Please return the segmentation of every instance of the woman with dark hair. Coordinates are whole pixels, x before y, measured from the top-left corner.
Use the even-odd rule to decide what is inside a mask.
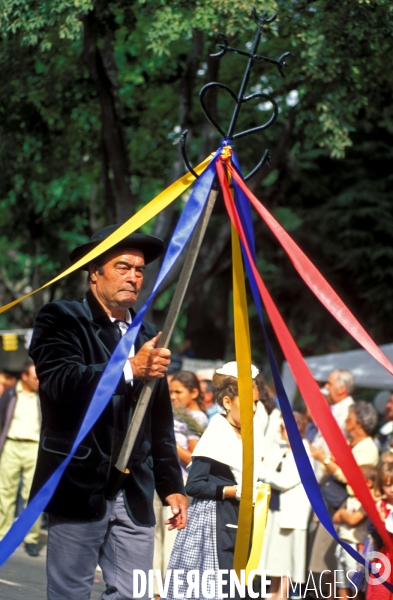
[[[180,402],[187,408],[190,413],[194,412],[195,417],[200,412],[205,413],[204,403],[199,380],[193,371],[180,371],[173,374],[170,384],[171,393],[173,396],[172,401],[176,403]],[[197,417],[197,420],[204,424],[206,420]],[[176,386],[172,385],[177,381],[180,385]]]
[[[174,416],[174,426],[179,460],[185,477],[187,476],[185,469],[191,460],[191,454],[208,424],[208,419],[206,415],[199,380],[193,372],[187,371],[181,371],[174,374],[169,385],[171,400],[172,400]]]
[[[187,527],[177,536],[168,569],[184,569],[186,579],[188,571],[197,570],[201,573],[212,569],[217,575],[218,569],[232,569],[242,482],[242,439],[237,372],[237,362],[231,362],[216,370],[212,380],[216,389],[215,400],[224,409],[225,414],[218,414],[213,417],[192,455],[192,461],[186,486],[187,494],[193,498],[189,508]],[[254,413],[259,399],[258,388],[254,385],[253,398],[248,399],[253,403]],[[175,596],[171,583],[166,597],[170,600]],[[254,380],[258,370],[252,365],[252,376]],[[209,581],[214,581],[217,589],[216,574],[212,575]]]
[[[255,382],[259,391],[259,399],[261,403],[264,407],[268,415],[270,415],[276,407],[276,405],[273,391],[270,388],[267,384],[263,375],[259,372],[255,378]]]

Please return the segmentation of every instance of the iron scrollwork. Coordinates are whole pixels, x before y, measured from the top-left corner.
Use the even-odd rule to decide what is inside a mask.
[[[281,77],[285,77],[284,68],[288,66],[284,60],[292,54],[288,51],[276,60],[258,54],[257,50],[261,39],[264,25],[269,24],[276,20],[278,12],[269,19],[266,12],[259,16],[254,6],[251,15],[258,24],[257,31],[250,52],[238,49],[229,45],[226,36],[220,32],[222,43],[218,45],[220,51],[210,56],[218,59],[222,57],[228,52],[239,54],[248,58],[247,64],[238,95],[226,84],[215,82],[211,82],[202,87],[199,93],[199,98],[202,109],[206,117],[213,126],[223,137],[229,141],[235,140],[266,129],[272,125],[278,116],[278,107],[276,102],[270,94],[262,92],[257,92],[246,96],[246,89],[254,61],[261,61],[275,65]],[[224,131],[218,122],[210,113],[205,102],[205,94],[213,88],[219,88],[230,94],[235,103],[235,107],[231,119],[228,130]],[[272,110],[271,116],[264,124],[239,132],[235,133],[235,128],[242,105],[257,98],[271,104]],[[183,159],[188,170],[197,178],[198,176],[193,169],[187,156],[186,147],[186,141],[188,130],[184,130],[179,139]],[[251,172],[245,177],[246,181],[258,172],[266,162],[270,161],[269,151],[265,150],[261,159]]]

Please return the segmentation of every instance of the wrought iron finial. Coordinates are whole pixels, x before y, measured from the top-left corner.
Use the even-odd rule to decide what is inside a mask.
[[[203,112],[209,121],[224,138],[230,141],[264,130],[271,126],[278,116],[278,106],[271,94],[259,92],[246,96],[246,88],[254,61],[261,61],[275,65],[281,77],[285,77],[283,69],[288,66],[284,59],[292,54],[288,51],[276,60],[257,54],[257,50],[262,34],[264,25],[271,23],[276,20],[278,12],[268,19],[266,11],[259,16],[254,5],[251,15],[258,25],[250,53],[230,46],[225,34],[219,33],[222,43],[218,44],[220,52],[210,55],[215,58],[220,58],[229,52],[248,57],[248,61],[238,95],[227,85],[217,82],[211,82],[202,87],[199,93],[199,97]],[[219,88],[230,94],[236,104],[231,119],[228,130],[225,132],[209,111],[205,103],[205,94],[213,88]],[[235,133],[235,128],[242,105],[256,98],[260,98],[271,105],[272,113],[270,117],[264,124],[239,132]],[[185,130],[179,138],[183,159],[190,172],[197,178],[197,175],[191,166],[186,153],[186,137],[189,130]],[[270,162],[269,153],[267,149],[256,166],[244,179],[249,180],[266,162]]]

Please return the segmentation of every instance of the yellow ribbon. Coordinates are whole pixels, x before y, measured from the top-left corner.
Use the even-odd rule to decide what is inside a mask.
[[[238,368],[238,381],[243,453],[242,487],[233,567],[239,576],[241,570],[246,566],[246,582],[251,571],[258,569],[263,546],[271,489],[269,484],[261,484],[258,489],[254,512],[252,507],[253,491],[254,445],[253,432],[253,384],[251,376],[251,348],[244,272],[239,237],[232,224],[231,228],[233,275],[233,296],[234,318],[235,349]],[[223,148],[222,159],[229,161],[233,150],[227,146]]]
[[[241,570],[247,565],[250,546],[253,510],[252,506],[253,484],[253,462],[254,454],[253,431],[253,387],[251,375],[251,349],[244,273],[239,238],[236,231],[232,225],[231,231],[232,241],[233,282],[234,329],[236,357],[238,368],[238,381],[243,452],[242,490],[239,511],[239,515],[233,567],[239,576]]]
[[[248,576],[252,570],[257,570],[259,566],[264,540],[265,531],[267,522],[267,517],[271,494],[271,489],[270,485],[263,483],[258,489],[254,511],[254,517],[252,543],[251,551],[246,568],[246,581],[248,581]]]
[[[150,220],[165,208],[177,198],[195,181],[195,177],[191,173],[187,173],[180,178],[159,194],[132,217],[122,225],[102,242],[73,265],[42,286],[0,308],[0,313],[4,312],[25,299],[40,291],[73,272],[108,250]],[[199,176],[206,168],[214,155],[210,155],[194,169]]]

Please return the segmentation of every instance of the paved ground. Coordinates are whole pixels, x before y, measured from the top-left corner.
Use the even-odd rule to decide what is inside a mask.
[[[46,600],[46,559],[45,561],[46,548],[44,547],[38,557],[29,557],[21,545],[10,558],[0,569],[0,599],[15,600]],[[102,581],[101,573],[96,572],[96,579],[91,596],[91,600],[99,600],[100,597],[105,587]]]

